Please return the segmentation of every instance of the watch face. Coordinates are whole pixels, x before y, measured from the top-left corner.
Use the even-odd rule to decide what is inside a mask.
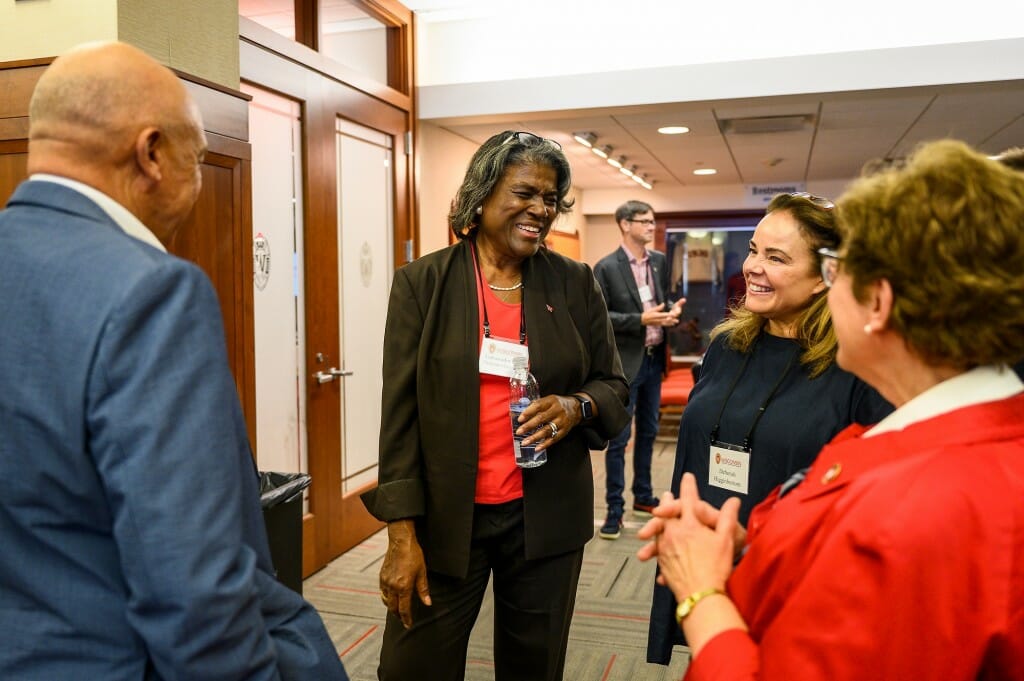
[[[573,396],[579,401],[581,408],[581,413],[584,420],[588,419],[592,417],[592,408],[591,403],[589,400],[582,398],[578,396]]]

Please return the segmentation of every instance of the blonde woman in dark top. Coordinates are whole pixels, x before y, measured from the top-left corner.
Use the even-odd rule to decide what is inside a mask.
[[[671,490],[678,497],[680,480],[687,471],[695,476],[701,498],[719,508],[732,495],[741,498],[740,523],[745,523],[750,510],[774,489],[800,470],[807,468],[825,443],[851,423],[876,423],[893,409],[876,391],[835,364],[836,340],[827,303],[827,289],[820,272],[819,248],[837,249],[840,243],[830,200],[800,193],[776,195],[754,233],[742,268],[747,290],[744,300],[712,333],[712,342],[704,356],[701,372],[682,417]],[[668,665],[673,644],[684,644],[674,616],[677,605],[670,589],[656,584],[649,628],[648,661]]]

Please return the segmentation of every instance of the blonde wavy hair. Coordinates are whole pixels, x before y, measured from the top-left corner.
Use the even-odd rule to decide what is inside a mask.
[[[832,203],[826,199],[803,194],[777,194],[769,204],[766,214],[781,211],[788,212],[795,220],[812,257],[816,273],[820,267],[819,248],[837,249],[840,241]],[[835,361],[837,343],[827,302],[827,288],[811,298],[796,320],[796,340],[803,349],[800,358],[801,364],[807,368],[812,379],[820,375]],[[767,321],[764,317],[747,309],[742,301],[730,310],[730,316],[712,329],[711,338],[724,334],[729,347],[741,353],[749,352],[762,332]]]

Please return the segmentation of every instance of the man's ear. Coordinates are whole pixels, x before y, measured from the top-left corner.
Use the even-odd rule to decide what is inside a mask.
[[[139,132],[136,138],[134,148],[135,160],[140,173],[143,177],[151,183],[159,183],[162,179],[162,172],[161,167],[164,137],[160,130],[152,127],[148,127]]]
[[[888,327],[892,312],[893,302],[893,292],[891,284],[888,280],[883,278],[875,281],[866,287],[867,288],[868,326],[875,332],[882,331]]]

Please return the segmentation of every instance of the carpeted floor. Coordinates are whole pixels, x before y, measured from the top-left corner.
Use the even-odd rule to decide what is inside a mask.
[[[684,648],[677,647],[669,667],[645,663],[646,641],[654,565],[639,562],[634,554],[642,544],[635,532],[643,523],[627,512],[625,529],[618,540],[603,540],[596,536],[596,528],[604,521],[604,452],[593,452],[592,457],[595,482],[595,537],[586,547],[564,676],[565,681],[662,681],[682,679],[689,657]],[[386,534],[383,530],[346,553],[304,582],[304,595],[320,611],[352,681],[375,681],[385,612],[379,598],[378,573],[386,546]],[[466,674],[467,681],[494,680],[491,650],[492,600],[488,594],[471,639]],[[656,442],[652,472],[656,494],[668,488],[676,442],[670,438]],[[631,462],[627,454],[627,488],[632,479]],[[632,502],[627,493],[627,506]]]

